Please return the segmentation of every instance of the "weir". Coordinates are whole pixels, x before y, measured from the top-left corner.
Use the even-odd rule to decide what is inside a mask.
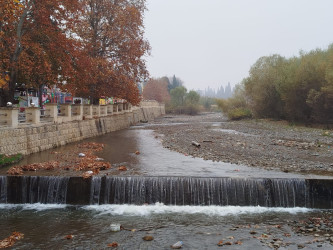
[[[248,206],[281,207],[299,207],[333,209],[333,180],[301,179],[237,178],[166,177],[129,176],[123,177],[107,176],[84,179],[80,177],[30,176],[0,176],[0,203],[10,203],[14,204],[27,203],[54,203],[78,205],[97,204],[152,204],[159,202],[169,205],[187,205]]]

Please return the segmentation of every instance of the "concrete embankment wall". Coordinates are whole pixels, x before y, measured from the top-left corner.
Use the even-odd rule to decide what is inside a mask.
[[[60,124],[47,123],[43,123],[36,125],[23,125],[16,128],[4,127],[0,127],[0,154],[8,154],[10,155],[18,153],[25,155],[57,147],[73,142],[100,135],[127,128],[141,121],[148,121],[165,114],[164,105],[160,105],[155,102],[149,102],[145,103],[142,103],[140,107],[134,107],[130,112],[126,112],[122,114],[116,114],[97,118],[78,121],[73,121]]]

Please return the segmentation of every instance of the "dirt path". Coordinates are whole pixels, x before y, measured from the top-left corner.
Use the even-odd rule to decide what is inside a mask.
[[[220,161],[257,167],[267,169],[280,169],[285,172],[305,172],[324,175],[333,175],[333,131],[320,129],[292,126],[285,122],[261,120],[229,121],[218,113],[206,113],[197,116],[169,115],[156,119],[148,128],[153,129],[158,133],[163,135],[163,146],[172,150],[195,157],[199,157],[207,160]],[[200,147],[193,145],[192,141],[198,142]]]

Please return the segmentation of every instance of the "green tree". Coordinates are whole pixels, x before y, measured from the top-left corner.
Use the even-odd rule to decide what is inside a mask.
[[[234,97],[225,102],[219,102],[219,106],[230,115],[230,110],[240,109],[236,108],[237,100],[245,100],[246,106],[242,108],[251,110],[255,117],[280,118],[286,119],[291,121],[333,123],[333,44],[326,50],[317,49],[306,53],[301,51],[299,56],[286,59],[278,55],[259,58],[255,64],[251,67],[249,76],[242,81],[242,85],[243,91],[234,94]]]
[[[332,123],[333,121],[333,85],[325,87],[322,87],[319,92],[313,89],[310,90],[306,102],[308,105],[312,110],[312,114],[311,118],[315,121],[323,123]]]
[[[185,113],[192,115],[194,115],[198,113],[199,111],[199,104],[200,96],[197,92],[193,90],[186,94],[185,99]]]
[[[326,52],[319,50],[315,50],[306,54],[301,52],[300,57],[288,60],[287,66],[288,70],[286,80],[282,83],[280,92],[284,105],[284,112],[287,119],[295,121],[311,121],[313,118],[313,111],[311,106],[307,104],[308,95],[312,93],[310,98],[314,97],[313,93],[320,90],[326,83],[325,75],[326,71]]]
[[[174,107],[183,107],[185,102],[185,98],[187,91],[188,90],[184,87],[182,85],[171,90],[170,94],[171,96],[171,105]]]
[[[273,56],[259,58],[255,64],[251,67],[250,71],[250,75],[243,83],[245,87],[246,94],[248,95],[250,100],[249,104],[255,116],[260,117],[269,117],[280,118],[282,113],[282,104],[279,91],[278,90],[280,85],[283,80],[283,76],[282,71],[285,60],[284,58],[278,55],[271,55]]]
[[[168,89],[170,93],[171,91],[171,90],[176,88],[179,87],[183,86],[183,82],[182,80],[178,78],[174,75],[171,82],[169,80]]]
[[[197,106],[199,104],[200,96],[196,91],[195,91],[192,90],[188,92],[185,98],[185,100],[186,104],[193,105]]]

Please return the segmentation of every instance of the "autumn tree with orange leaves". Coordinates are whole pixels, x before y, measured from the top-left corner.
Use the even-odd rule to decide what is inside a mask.
[[[70,36],[74,22],[76,21],[79,8],[79,2],[74,0],[61,0],[57,1],[49,0],[26,0],[19,3],[19,10],[13,18],[3,23],[4,33],[1,42],[4,52],[0,58],[7,63],[4,67],[8,68],[9,75],[7,100],[13,101],[16,83],[23,83],[27,86],[38,88],[44,85],[49,85],[58,84],[61,88],[62,83],[70,81],[74,79],[75,65],[76,63],[79,45],[76,38]]]
[[[7,95],[6,101],[13,100],[16,83],[24,83],[28,86],[37,87],[54,84],[69,91],[74,95],[79,95],[93,99],[97,99],[101,96],[115,96],[126,99],[134,104],[138,103],[140,99],[136,83],[145,79],[148,75],[143,57],[150,49],[148,42],[143,38],[143,14],[145,10],[145,0],[123,0],[34,0],[10,0],[5,3],[1,0],[0,27],[0,54],[2,81],[4,86],[0,86],[2,90],[6,89]],[[8,81],[3,81],[5,72]]]
[[[137,83],[147,79],[148,74],[143,56],[150,52],[150,48],[149,44],[144,38],[144,33],[143,16],[145,8],[145,0],[83,0],[84,8],[82,22],[77,29],[77,33],[83,41],[84,47],[91,60],[91,67],[89,70],[93,81],[89,82],[84,85],[80,85],[79,94],[94,99],[104,96],[114,96],[126,99],[133,104],[138,104],[140,98]]]
[[[147,100],[156,100],[156,101],[165,103],[169,101],[170,101],[170,95],[168,91],[168,82],[163,79],[164,78],[155,79],[153,78],[148,81],[144,87],[143,92],[143,98]]]
[[[12,43],[12,39],[11,39],[13,35],[14,25],[13,25],[16,20],[21,14],[22,10],[24,6],[20,4],[20,1],[16,0],[9,0],[7,1],[1,1],[0,4],[0,95],[4,96],[4,88],[8,87],[9,78],[10,60],[10,53],[8,49],[10,43]],[[1,107],[1,102],[0,105]]]

